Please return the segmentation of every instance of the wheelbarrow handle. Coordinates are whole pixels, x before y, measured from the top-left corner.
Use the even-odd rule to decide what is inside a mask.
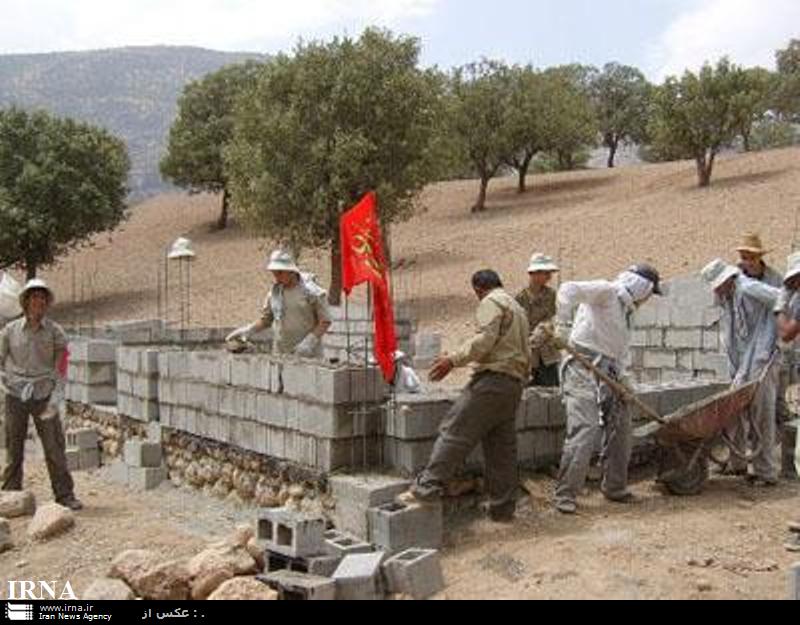
[[[578,362],[611,388],[624,401],[634,405],[648,418],[663,425],[665,422],[664,418],[643,402],[628,388],[608,375],[597,367],[585,356],[562,341],[557,341],[555,346],[567,352]]]

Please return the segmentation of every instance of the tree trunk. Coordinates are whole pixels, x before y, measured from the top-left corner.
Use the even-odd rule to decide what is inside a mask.
[[[228,189],[227,188],[223,189],[222,200],[221,212],[217,224],[217,229],[222,230],[226,229],[228,225],[229,207],[229,200],[230,198]]]
[[[341,303],[342,281],[342,262],[340,234],[337,222],[337,227],[333,229],[334,234],[332,242],[331,253],[331,277],[328,298],[329,303],[333,306],[339,306]]]
[[[615,166],[615,157],[618,150],[618,141],[612,141],[609,146],[608,168],[613,169]]]
[[[485,209],[485,205],[489,180],[488,176],[481,176],[480,184],[480,188],[477,200],[471,211],[473,213],[483,212]]]
[[[518,194],[524,194],[527,190],[526,180],[528,173],[530,164],[534,155],[532,154],[528,156],[525,156],[521,162],[518,167],[519,178],[518,183]]]
[[[698,176],[699,187],[703,188],[710,186],[711,179],[715,156],[713,152],[708,159],[705,155],[696,157],[697,170]]]
[[[37,277],[38,263],[34,260],[31,259],[27,260],[25,265],[26,271],[26,280],[32,280]]]
[[[749,153],[751,150],[751,142],[750,133],[751,132],[747,131],[742,133],[743,144],[743,148],[746,153]]]

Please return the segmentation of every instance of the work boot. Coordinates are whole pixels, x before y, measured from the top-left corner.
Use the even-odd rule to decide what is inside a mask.
[[[560,500],[555,503],[555,507],[557,511],[563,514],[568,515],[573,515],[577,513],[577,506],[576,502],[568,500]]]
[[[629,491],[627,491],[618,495],[611,495],[603,493],[605,498],[610,502],[620,504],[633,505],[641,503],[641,499],[633,493]]]
[[[412,489],[410,489],[395,497],[395,501],[400,504],[407,506],[430,506],[438,504],[440,501],[440,497],[436,496],[426,496],[424,497]]]
[[[74,495],[56,501],[56,503],[73,511],[79,511],[83,509],[83,504]]]
[[[760,476],[754,475],[747,475],[747,482],[750,486],[758,488],[769,488],[774,487],[778,485],[778,480],[770,478],[765,478]]]

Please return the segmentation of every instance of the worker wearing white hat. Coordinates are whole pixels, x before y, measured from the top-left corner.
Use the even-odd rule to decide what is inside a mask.
[[[735,453],[728,468],[728,473],[745,475],[752,485],[771,486],[777,483],[780,469],[774,454],[776,443],[776,423],[775,414],[779,379],[780,359],[777,347],[777,329],[773,311],[782,290],[745,275],[739,268],[717,259],[707,265],[700,274],[714,292],[717,304],[721,309],[722,338],[728,359],[730,373],[734,385],[738,386],[758,379],[762,380],[750,410],[749,419],[744,418],[728,432],[741,452],[745,452],[749,444],[760,452],[753,458],[752,471],[749,475],[745,459]]]
[[[18,298],[24,316],[6,325],[0,332],[0,370],[6,391],[6,465],[2,478],[2,490],[22,491],[24,450],[29,418],[32,416],[43,447],[52,489],[57,503],[75,510],[81,509],[82,505],[74,495],[74,485],[67,465],[64,434],[58,413],[57,398],[63,394],[63,382],[58,372],[58,364],[63,360],[68,340],[63,329],[47,317],[47,313],[54,300],[54,294],[42,280],[33,279],[26,284]]]
[[[552,281],[553,275],[560,270],[551,257],[541,253],[534,253],[528,265],[529,285],[517,294],[515,299],[526,312],[531,333],[529,339],[531,351],[531,385],[541,387],[559,387],[558,368],[561,353],[549,343],[554,331],[552,321],[556,313],[556,292],[547,285]]]
[[[302,273],[289,253],[279,250],[272,253],[267,262],[267,270],[272,272],[275,283],[263,306],[261,318],[257,321],[234,331],[227,337],[226,341],[246,340],[250,335],[271,327],[274,329],[273,352],[280,354],[292,354],[305,358],[317,358],[322,356],[322,338],[332,324],[332,317],[327,303],[325,290],[315,283],[312,276]]]

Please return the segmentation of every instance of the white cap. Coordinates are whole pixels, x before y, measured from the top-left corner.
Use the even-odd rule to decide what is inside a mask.
[[[787,271],[784,280],[784,284],[796,276],[800,275],[800,252],[795,252],[788,257],[787,264]]]
[[[715,259],[704,268],[701,273],[702,278],[711,286],[712,290],[716,290],[724,284],[730,279],[739,275],[740,270],[736,267],[727,263],[720,259]]]
[[[271,255],[267,263],[267,271],[284,271],[297,273],[298,275],[301,273],[299,269],[296,265],[290,253],[280,250],[276,250]]]
[[[168,254],[168,259],[173,260],[187,258],[194,258],[195,254],[191,247],[191,240],[180,236],[173,244]]]
[[[560,271],[558,267],[550,256],[540,253],[536,253],[531,258],[527,273],[542,272],[556,272]]]
[[[53,292],[46,284],[44,280],[36,278],[28,281],[25,285],[19,296],[20,307],[25,308],[25,302],[29,293],[35,290],[43,290],[47,293],[49,302],[52,305],[55,300],[55,296]]]

